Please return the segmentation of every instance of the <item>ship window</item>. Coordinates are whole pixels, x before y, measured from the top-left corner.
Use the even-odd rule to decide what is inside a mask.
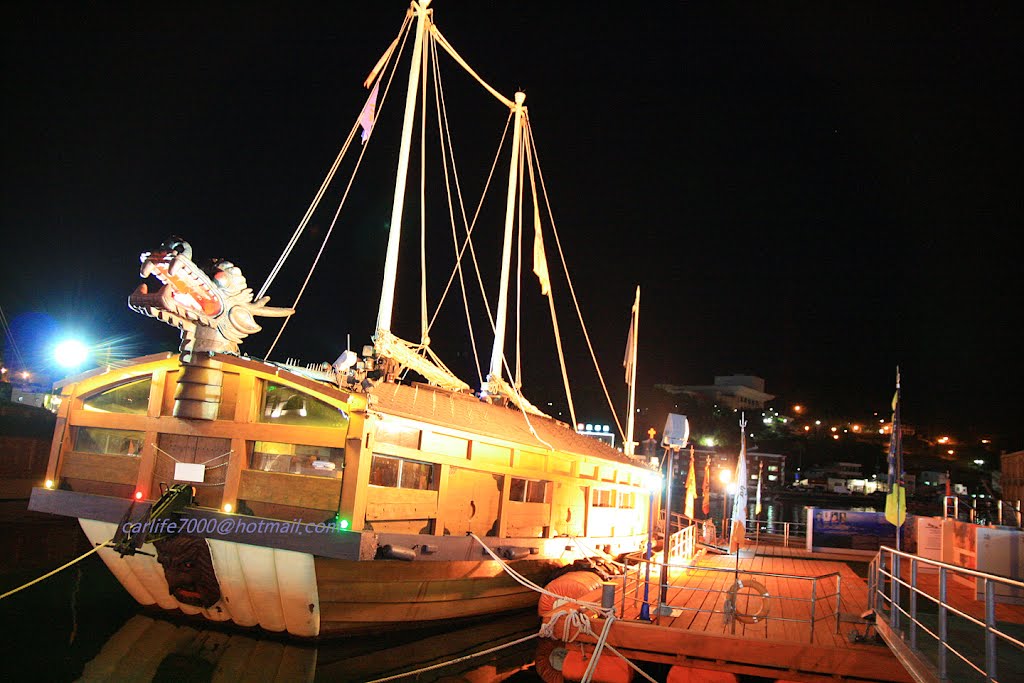
[[[419,448],[420,429],[392,423],[381,422],[376,425],[375,437],[376,441],[389,444],[411,448]]]
[[[82,406],[86,411],[143,415],[147,413],[151,384],[151,376],[119,385],[85,399]]]
[[[542,503],[547,502],[547,492],[549,482],[545,481],[521,479],[522,478],[512,478],[510,484],[510,493],[509,497],[510,501],[521,502]]]
[[[259,421],[265,423],[321,427],[346,428],[348,424],[348,415],[342,410],[303,392],[284,385],[268,382],[265,389]]]
[[[616,503],[616,492],[611,490],[603,489],[595,489],[592,498],[592,507],[615,507]]]
[[[255,441],[250,459],[250,468],[254,470],[336,478],[341,478],[344,467],[344,449],[336,448],[263,441]]]
[[[618,508],[633,509],[635,506],[635,492],[629,491],[631,492],[620,492],[618,499]]]
[[[432,490],[434,486],[434,464],[375,454],[374,453],[369,480],[370,485],[426,490]]]
[[[116,454],[132,456],[138,456],[144,441],[144,431],[109,429],[94,427],[78,427],[75,435],[74,450],[79,452],[103,454]]]

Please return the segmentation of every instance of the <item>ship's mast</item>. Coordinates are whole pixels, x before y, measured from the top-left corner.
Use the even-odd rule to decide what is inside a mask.
[[[407,93],[391,220],[375,339],[382,339],[390,333],[394,300],[402,218],[413,127],[423,52],[423,40],[430,26],[430,13],[427,8],[431,0],[413,0],[410,11],[415,12],[417,19],[416,32],[411,60],[409,82]]]
[[[505,227],[499,295],[495,320],[495,333],[487,384],[492,385],[499,383],[502,377],[502,363],[504,342],[507,320],[508,286],[510,274],[510,266],[519,171],[519,164],[524,112],[525,93],[518,91],[515,95],[512,153],[508,183]],[[482,390],[487,391],[489,386],[485,386]]]

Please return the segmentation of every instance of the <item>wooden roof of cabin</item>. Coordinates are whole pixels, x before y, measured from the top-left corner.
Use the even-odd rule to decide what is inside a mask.
[[[370,408],[381,413],[425,422],[462,431],[470,432],[531,446],[600,458],[611,461],[643,466],[601,440],[579,434],[568,425],[552,418],[524,414],[517,409],[491,404],[470,395],[452,392],[423,384],[408,385],[389,383],[383,383],[373,388],[371,393],[376,399]]]

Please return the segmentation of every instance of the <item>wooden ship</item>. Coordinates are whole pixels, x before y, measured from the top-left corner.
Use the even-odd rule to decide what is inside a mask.
[[[390,331],[398,248],[418,81],[426,57],[442,48],[462,63],[434,24],[432,11],[423,0],[412,2],[401,32],[366,82],[373,89],[359,120],[365,138],[371,133],[378,92],[383,95],[403,46],[413,44],[404,125],[379,312],[371,345],[344,353],[333,363],[304,366],[250,357],[238,350],[243,338],[260,330],[257,317],[289,317],[294,309],[268,307],[265,289],[254,295],[238,267],[226,260],[197,264],[188,243],[177,237],[142,255],[141,277],[160,282],[153,292],[145,282],[128,298],[131,309],[181,329],[181,349],[86,373],[59,382],[61,398],[44,487],[34,488],[30,509],[75,517],[109,569],[140,604],[306,638],[383,631],[519,609],[535,604],[539,595],[528,583],[543,585],[558,569],[593,555],[613,557],[641,549],[648,538],[648,518],[659,489],[657,473],[631,453],[631,428],[623,453],[541,412],[524,398],[504,357],[511,244],[527,175],[535,188],[525,95],[508,98],[483,85],[506,108],[513,125],[503,255],[489,372],[477,391],[451,374],[429,347],[426,327],[420,344],[405,343]],[[536,249],[543,258],[537,195],[533,190]]]

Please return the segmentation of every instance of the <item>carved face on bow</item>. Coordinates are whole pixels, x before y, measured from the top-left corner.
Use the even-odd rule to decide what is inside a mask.
[[[192,247],[182,239],[171,237],[156,251],[142,253],[140,275],[144,278],[154,275],[162,286],[158,291],[151,293],[146,283],[141,283],[128,299],[129,308],[144,315],[156,318],[181,330],[182,337],[181,352],[188,359],[192,353],[218,352],[223,353],[237,353],[239,343],[247,336],[261,330],[254,316],[285,317],[294,313],[293,309],[268,307],[269,296],[253,302],[253,293],[240,269],[230,261],[215,258],[202,268],[192,261]]]
[[[207,608],[211,607],[221,599],[221,594],[208,545],[204,538],[185,535],[178,535],[153,543],[157,550],[157,559],[163,569],[170,594],[180,602],[193,606]]]

